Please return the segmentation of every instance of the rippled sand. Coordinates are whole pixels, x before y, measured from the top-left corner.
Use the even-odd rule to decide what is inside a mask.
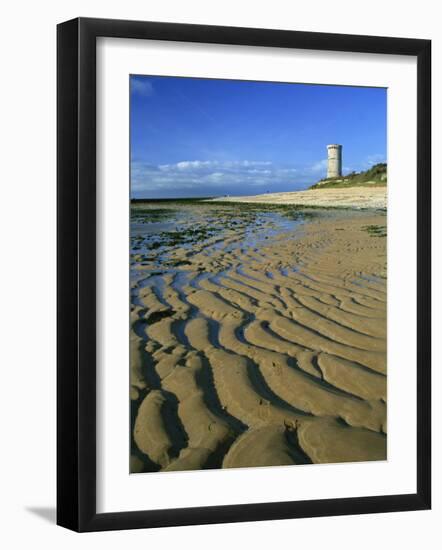
[[[131,377],[132,435],[131,471],[185,470],[375,460],[386,460],[386,213],[372,211],[298,212],[220,206],[178,205],[175,213],[154,214],[156,205],[135,210],[132,234]]]

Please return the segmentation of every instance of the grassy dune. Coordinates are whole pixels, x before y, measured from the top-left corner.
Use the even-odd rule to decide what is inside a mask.
[[[360,172],[353,172],[341,177],[323,179],[309,189],[324,189],[329,188],[336,189],[341,188],[364,187],[386,187],[387,183],[387,163],[380,163],[373,166],[368,170]]]

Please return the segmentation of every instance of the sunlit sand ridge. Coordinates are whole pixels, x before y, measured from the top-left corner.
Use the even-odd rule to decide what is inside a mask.
[[[364,208],[381,208],[385,209],[387,205],[387,186],[376,186],[373,181],[373,185],[368,184],[364,187],[313,189],[302,191],[271,193],[249,196],[244,196],[226,197],[219,199],[212,199],[215,201],[220,200],[224,202],[268,204],[292,205],[322,207],[341,207]]]
[[[216,204],[165,205],[137,205],[133,212],[132,246],[131,365],[132,447],[131,471],[185,470],[375,460],[386,459],[386,215],[378,211],[303,211]]]

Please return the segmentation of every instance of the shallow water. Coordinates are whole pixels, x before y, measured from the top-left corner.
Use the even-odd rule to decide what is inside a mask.
[[[132,280],[138,280],[137,267],[148,264],[152,270],[172,273],[180,269],[171,269],[168,261],[172,252],[179,248],[190,252],[194,250],[199,251],[203,248],[207,254],[222,250],[229,253],[239,249],[245,251],[256,249],[266,241],[284,234],[295,234],[296,230],[306,221],[307,217],[302,211],[286,209],[274,210],[269,211],[268,207],[248,209],[243,207],[211,205],[206,203],[192,204],[168,203],[167,209],[159,207],[154,203],[143,203],[143,207],[133,208],[131,218],[131,252]],[[229,243],[225,242],[225,237],[229,237]]]

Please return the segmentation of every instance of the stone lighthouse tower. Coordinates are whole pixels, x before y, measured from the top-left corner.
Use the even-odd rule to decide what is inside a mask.
[[[327,145],[328,157],[327,178],[333,178],[342,176],[342,145],[336,144]]]

